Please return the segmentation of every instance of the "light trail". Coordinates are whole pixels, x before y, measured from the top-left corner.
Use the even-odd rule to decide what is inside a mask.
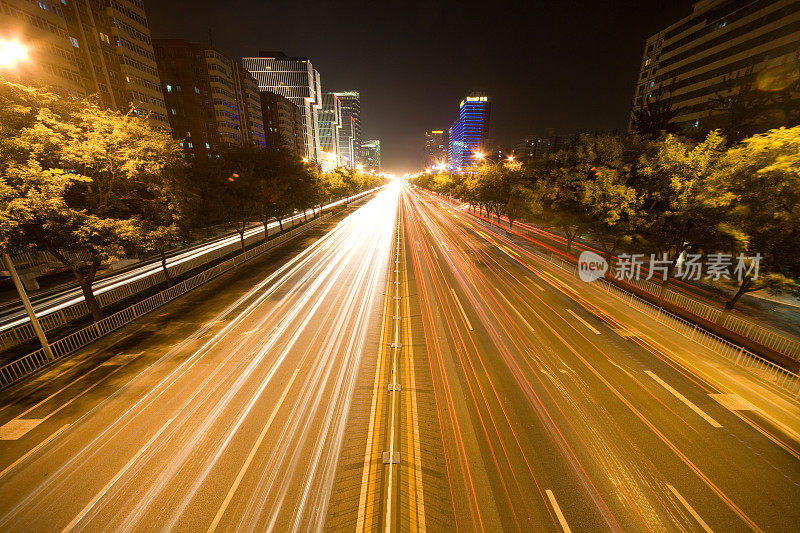
[[[93,290],[96,297],[100,295],[158,273],[163,270],[160,259],[154,259],[149,263],[135,268],[115,276],[107,277],[93,282]],[[43,317],[57,312],[84,301],[80,288],[69,288],[56,295],[48,296],[42,301],[33,302],[34,309],[37,317]],[[176,266],[202,256],[210,254],[221,248],[240,242],[240,235],[230,235],[210,243],[201,245],[188,251],[182,252],[166,258],[167,268]],[[0,318],[0,333],[27,323],[29,319],[23,311],[17,309]],[[338,200],[322,206],[322,210],[330,209],[372,193],[377,189],[373,189],[355,195],[347,199]],[[264,232],[263,226],[259,226],[245,230],[244,238],[247,239]],[[284,218],[283,224],[289,223],[304,218],[304,212]],[[267,225],[268,231],[280,226],[276,220]]]

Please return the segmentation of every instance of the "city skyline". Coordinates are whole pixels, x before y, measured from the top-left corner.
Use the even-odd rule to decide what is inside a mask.
[[[645,42],[649,36],[691,12],[691,1],[654,3],[643,11],[640,1],[621,1],[609,6],[595,2],[578,2],[565,6],[535,6],[514,2],[500,3],[479,20],[459,11],[455,2],[430,2],[402,9],[384,5],[366,7],[356,2],[337,3],[337,9],[322,8],[321,4],[280,2],[267,5],[244,1],[234,9],[219,13],[210,2],[157,2],[147,1],[151,29],[155,36],[208,40],[210,31],[214,45],[232,57],[249,57],[264,49],[279,49],[290,55],[308,56],[322,76],[322,91],[360,90],[364,138],[381,138],[383,166],[387,171],[400,172],[422,166],[421,140],[425,129],[436,129],[453,121],[451,106],[469,92],[480,91],[490,94],[494,102],[491,136],[500,144],[511,144],[527,134],[543,134],[551,127],[561,136],[580,130],[625,130]],[[426,42],[407,42],[402,48],[388,45],[420,31],[437,33],[437,46]],[[329,27],[352,29],[330,36]],[[482,39],[469,37],[480,30]],[[524,49],[515,44],[519,40],[527,43]],[[489,48],[501,54],[490,56]],[[616,39],[607,39],[610,31]]]

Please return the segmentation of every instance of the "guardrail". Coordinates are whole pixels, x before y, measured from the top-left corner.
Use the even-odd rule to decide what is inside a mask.
[[[334,213],[327,213],[301,226],[213,266],[196,275],[90,325],[51,343],[55,360],[48,360],[42,348],[0,367],[0,389],[6,388],[34,372],[146,314],[155,309],[202,285],[220,275],[310,229]]]
[[[154,269],[112,289],[101,289],[96,292],[96,297],[101,308],[110,305],[165,282],[166,277],[159,260],[150,264]],[[230,239],[230,243],[197,255],[189,259],[179,261],[167,266],[171,278],[175,278],[190,271],[216,261],[241,249],[241,240],[237,237],[225,236],[221,240]],[[89,316],[90,312],[86,301],[82,300],[54,311],[45,310],[36,314],[45,332],[64,326],[77,319]],[[35,330],[26,318],[25,322],[0,332],[0,351],[6,350],[36,338]],[[263,241],[263,230],[259,229],[245,236],[244,242],[246,247],[258,241]],[[283,225],[291,227],[302,222],[302,214],[287,221]],[[374,189],[349,197],[351,201],[359,198],[374,191]],[[345,201],[341,200],[321,207],[327,209]]]
[[[601,289],[632,307],[644,312],[658,322],[667,326],[688,338],[708,348],[780,387],[790,392],[800,395],[800,375],[794,373],[712,333],[692,322],[678,316],[613,284],[602,278],[593,282],[599,284]],[[578,278],[577,265],[570,262],[552,253],[548,254],[536,251],[537,255]]]
[[[709,304],[703,302],[672,289],[667,288],[663,294],[664,300],[690,312],[699,317],[718,324],[732,332],[740,335],[792,359],[800,361],[800,340],[788,335]],[[649,280],[635,280],[626,282],[658,298],[662,289],[660,284]],[[516,233],[525,233],[528,237],[535,238],[529,231],[517,227]],[[491,226],[508,229],[490,220]],[[447,198],[454,204],[459,201]],[[482,217],[476,217],[483,222],[487,221]]]

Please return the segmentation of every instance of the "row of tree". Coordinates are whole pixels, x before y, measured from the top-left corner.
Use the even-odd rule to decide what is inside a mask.
[[[30,247],[47,252],[74,275],[96,320],[103,316],[92,290],[92,282],[103,264],[124,257],[160,254],[166,275],[166,252],[177,243],[189,241],[209,227],[224,224],[239,231],[244,249],[244,233],[248,224],[260,219],[267,239],[267,221],[274,217],[283,229],[284,218],[300,210],[313,210],[330,199],[347,197],[377,184],[377,178],[342,169],[326,174],[285,151],[248,147],[233,147],[205,160],[186,161],[177,142],[168,133],[151,127],[145,117],[101,108],[90,100],[64,98],[47,90],[10,83],[0,78],[0,248],[11,251]]]
[[[563,150],[524,164],[488,162],[472,174],[424,174],[415,179],[418,185],[469,202],[475,209],[497,217],[506,216],[511,225],[519,218],[561,230],[566,238],[568,252],[577,236],[587,237],[600,245],[608,260],[621,251],[667,256],[669,268],[664,286],[668,285],[680,257],[687,253],[733,253],[761,254],[759,278],[745,277],[726,305],[730,310],[743,293],[763,288],[773,293],[800,293],[800,127],[774,129],[729,145],[721,134],[715,130],[699,143],[670,134],[654,140],[635,135],[575,135]]]

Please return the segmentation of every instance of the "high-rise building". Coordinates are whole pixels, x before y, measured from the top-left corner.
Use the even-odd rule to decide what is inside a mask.
[[[427,130],[425,133],[424,156],[424,164],[425,168],[429,168],[447,164],[447,134],[442,130]]]
[[[149,116],[152,123],[161,128],[169,127],[143,2],[139,0],[118,0],[103,2],[88,0],[59,1],[1,0],[0,5],[0,37],[17,40],[29,51],[29,58],[18,65],[13,76],[22,83],[48,85],[58,91],[75,97],[95,95],[102,106]]]
[[[360,161],[363,166],[363,171],[368,172],[381,173],[381,145],[380,140],[367,140],[362,143],[361,148],[361,157]]]
[[[264,130],[261,103],[256,81],[243,67],[208,44],[176,39],[155,39],[154,47],[166,105],[174,137],[179,140],[187,154],[198,156],[206,156],[226,145],[246,145],[265,146],[266,142]]]
[[[350,91],[342,91],[333,93],[341,100],[343,123],[347,124],[346,117],[351,117],[351,135],[353,142],[353,147],[351,153],[339,152],[345,157],[349,157],[352,166],[355,167],[360,161],[360,147],[362,143],[360,92],[352,90]]]
[[[800,74],[798,67],[800,56],[800,3],[792,0],[703,0],[694,3],[692,13],[647,39],[633,101],[633,108],[666,106],[674,111],[672,121],[682,129],[728,127],[731,121],[756,117],[765,122],[765,127],[776,127],[786,120],[785,109],[800,108],[800,95],[796,88]],[[796,86],[793,94],[785,94],[792,85]],[[783,102],[776,106],[774,99]]]
[[[322,105],[319,73],[314,68],[307,57],[289,57],[281,52],[271,52],[261,51],[258,57],[246,57],[242,59],[242,65],[257,79],[259,91],[274,92],[287,98],[301,109],[304,131],[304,156],[317,161],[321,160],[319,135],[318,112]]]
[[[474,170],[482,158],[482,154],[488,129],[490,113],[490,103],[487,96],[478,94],[473,94],[462,100],[459,106],[458,118],[449,129],[448,158],[448,165],[451,170],[458,172],[465,172]]]
[[[264,128],[268,146],[272,148],[283,148],[301,158],[305,156],[305,132],[301,109],[287,98],[276,93],[268,92],[260,92],[261,104],[264,121]]]
[[[322,99],[322,107],[319,113],[319,125],[321,153],[322,151],[321,163],[323,171],[329,171],[341,164],[339,153],[339,135],[341,128],[342,121],[341,108],[341,102],[337,96],[333,93],[324,93]]]
[[[356,168],[358,159],[356,146],[354,141],[355,119],[351,116],[342,116],[343,123],[339,131],[339,154],[342,161],[342,165],[352,169]]]

